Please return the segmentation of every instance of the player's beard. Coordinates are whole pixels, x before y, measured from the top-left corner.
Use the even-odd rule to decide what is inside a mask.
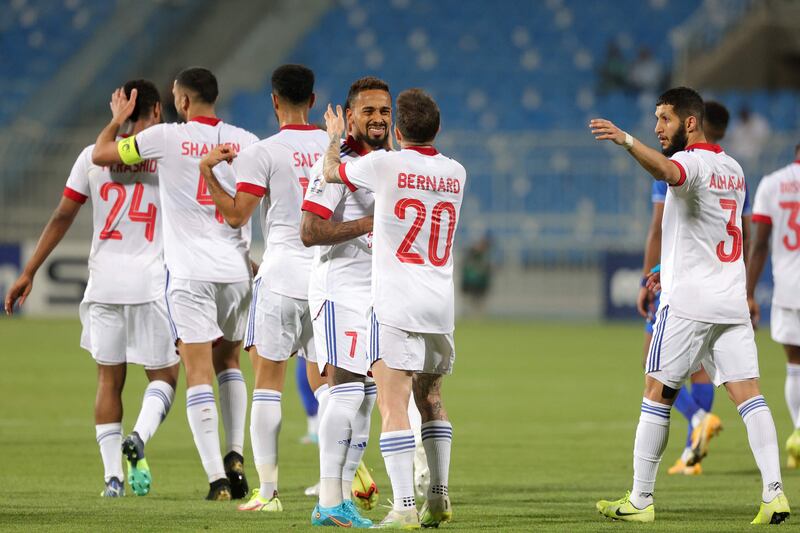
[[[366,132],[357,132],[356,139],[357,141],[365,143],[374,149],[383,148],[387,148],[388,146],[389,127],[385,122],[379,123],[372,122],[366,126]],[[381,138],[372,138],[368,133],[370,124],[374,125],[378,124],[383,125],[385,133]]]
[[[670,142],[668,146],[662,149],[663,155],[670,157],[676,153],[684,150],[687,144],[688,140],[685,125],[681,124],[676,132],[670,140]]]

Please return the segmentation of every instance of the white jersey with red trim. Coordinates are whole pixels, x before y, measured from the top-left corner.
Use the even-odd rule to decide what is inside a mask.
[[[265,245],[263,260],[259,272],[264,287],[278,294],[304,300],[308,298],[308,281],[314,250],[304,246],[300,238],[301,205],[308,185],[311,168],[324,154],[329,141],[326,133],[315,126],[309,125],[287,125],[274,135],[258,142],[240,154],[233,163],[237,184],[236,189],[262,198],[262,223]]]
[[[150,127],[136,135],[137,150],[142,159],[159,159],[160,196],[164,212],[163,216],[165,260],[171,275],[178,278],[200,281],[230,283],[249,280],[251,276],[248,251],[250,240],[250,224],[237,229],[230,227],[218,212],[199,169],[199,160],[218,144],[230,144],[237,153],[258,140],[256,136],[246,130],[227,124],[216,118],[196,117],[188,122],[179,124],[161,124]],[[219,181],[228,194],[235,195],[235,184],[231,175]]]
[[[131,166],[119,164],[103,168],[92,163],[93,144],[83,150],[73,166],[64,190],[64,196],[82,204],[90,197],[92,201],[93,232],[89,263],[89,279],[85,294],[86,301],[110,304],[138,304],[154,301],[163,297],[165,282],[162,239],[161,210],[158,194],[158,163],[151,159]]]
[[[717,145],[704,143],[691,145],[672,156],[671,160],[680,170],[680,182],[668,189],[662,222],[661,279],[661,306],[670,305],[670,315],[708,323],[741,323],[749,321],[746,293],[741,215],[745,199],[745,178],[740,165]]]
[[[357,160],[344,163],[339,167],[339,175],[352,191],[363,188],[373,191],[375,196],[373,234],[372,305],[378,322],[411,332],[428,333],[451,333],[454,329],[454,292],[452,246],[466,181],[466,171],[461,164],[438,153],[432,146],[408,147],[396,152],[373,152]]]
[[[764,177],[759,184],[755,197],[752,221],[772,225],[771,236],[771,254],[774,283],[772,305],[793,309],[800,309],[800,159]]]
[[[370,299],[372,259],[372,232],[338,244],[316,246],[309,284],[309,306],[314,317],[326,300],[351,304],[353,308],[363,307],[365,311],[364,318],[366,324],[366,311]],[[302,205],[302,210],[313,213],[324,219],[339,222],[351,221],[374,215],[374,194],[366,189],[351,191],[343,184],[327,183],[322,176],[323,160],[319,159],[310,172],[311,182]],[[352,161],[366,154],[351,136],[341,146],[340,158],[343,162]]]

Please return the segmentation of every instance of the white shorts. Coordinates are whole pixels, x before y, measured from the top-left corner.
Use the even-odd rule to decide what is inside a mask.
[[[174,339],[187,343],[198,343],[213,342],[220,338],[235,342],[243,339],[251,293],[251,285],[249,281],[226,283],[210,282],[173,278],[167,273],[167,310],[173,327],[172,331]]]
[[[771,336],[774,341],[783,345],[800,346],[800,309],[793,309],[781,307],[773,305],[771,309],[770,327],[771,331]]]
[[[262,288],[262,278],[257,278],[254,285],[253,296],[248,317],[245,341],[245,350],[255,345],[258,355],[272,361],[285,361],[296,352],[301,356],[312,362],[316,361],[311,320],[307,300],[293,298],[278,294],[266,288]]]
[[[730,324],[717,324],[702,322],[681,318],[670,314],[669,304],[659,309],[645,367],[648,375],[673,388],[679,389],[690,375],[703,366],[714,384],[718,386],[727,382],[740,381],[759,377],[757,351],[752,327],[750,323]]]
[[[368,370],[367,345],[367,328],[366,309],[356,309],[340,302],[336,303],[327,299],[316,312],[313,322],[314,340],[320,374],[324,372],[326,364],[360,375],[366,375]]]
[[[164,301],[158,300],[141,304],[107,304],[85,301],[80,304],[79,313],[83,328],[80,343],[81,347],[90,352],[98,364],[111,365],[130,363],[141,365],[151,370],[173,366],[179,362],[170,332],[170,326]]]
[[[424,333],[410,332],[380,323],[372,312],[370,322],[370,342],[369,351],[370,365],[381,358],[388,367],[397,370],[404,370],[421,373],[440,374],[451,374],[455,359],[454,334]]]

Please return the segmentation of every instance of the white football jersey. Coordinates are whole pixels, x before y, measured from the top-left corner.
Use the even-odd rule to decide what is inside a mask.
[[[229,283],[249,280],[251,276],[248,252],[250,239],[250,225],[235,229],[226,224],[216,208],[199,169],[199,160],[217,145],[230,144],[237,153],[258,140],[252,133],[223,122],[216,118],[196,117],[188,122],[155,125],[136,135],[137,148],[142,159],[159,159],[160,196],[163,208],[164,244],[165,260],[171,276],[190,280]],[[221,181],[222,187],[231,195],[235,194],[235,184],[231,176]]]
[[[406,148],[395,152],[373,152],[357,160],[344,163],[339,167],[339,175],[353,193],[361,187],[373,191],[375,196],[373,234],[372,305],[378,322],[411,332],[428,333],[451,333],[454,329],[454,290],[452,248],[466,180],[466,172],[461,164],[440,154],[432,146]]]
[[[759,184],[755,197],[752,221],[772,225],[771,238],[771,254],[774,283],[773,304],[777,306],[800,310],[800,159],[764,177]]]
[[[237,183],[237,189],[262,198],[263,232],[265,240],[264,256],[259,271],[263,286],[276,293],[298,299],[307,299],[310,268],[314,250],[304,246],[300,238],[301,205],[308,185],[311,168],[323,155],[329,143],[327,133],[312,125],[288,125],[272,136],[256,143],[244,151],[234,160],[233,167]],[[225,170],[215,168],[215,175],[221,175]]]
[[[680,182],[668,188],[662,221],[661,306],[670,305],[670,314],[683,318],[710,323],[741,323],[749,321],[746,293],[741,216],[745,198],[745,178],[740,165],[717,145],[704,143],[691,145],[671,158],[680,171]]]
[[[110,304],[140,304],[163,298],[165,283],[161,221],[162,213],[158,196],[158,163],[151,159],[131,166],[119,164],[103,168],[92,163],[93,144],[83,150],[73,166],[64,190],[64,196],[80,203],[92,198],[93,233],[89,261],[89,279],[85,294],[86,301]]]
[[[316,246],[309,284],[309,304],[314,317],[326,300],[350,303],[351,307],[367,309],[370,301],[372,256],[372,231],[370,233],[338,244]],[[374,194],[366,189],[359,189],[352,193],[344,184],[327,184],[322,175],[323,160],[319,159],[310,172],[311,181],[302,204],[302,210],[316,214],[324,219],[339,222],[353,221],[374,214]],[[366,154],[351,136],[341,146],[341,160],[345,162],[357,159]]]

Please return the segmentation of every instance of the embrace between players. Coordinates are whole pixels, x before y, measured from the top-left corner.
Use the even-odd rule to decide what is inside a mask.
[[[81,306],[82,346],[93,354],[98,366],[98,389],[95,413],[97,437],[105,468],[106,497],[125,494],[120,448],[128,460],[128,480],[136,494],[148,494],[152,477],[143,449],[172,405],[178,373],[177,347],[187,378],[187,418],[210,485],[207,500],[248,497],[243,453],[247,392],[238,361],[242,347],[249,352],[255,375],[250,428],[254,460],[260,483],[239,510],[278,512],[278,435],[281,423],[281,398],[287,361],[294,353],[306,358],[309,383],[320,401],[320,497],[311,517],[312,525],[370,528],[351,500],[354,477],[368,441],[371,409],[377,399],[382,418],[380,447],[393,488],[393,507],[378,527],[436,526],[451,519],[448,479],[452,427],[442,404],[442,376],[451,373],[455,357],[452,247],[466,179],[464,167],[434,149],[440,119],[437,104],[420,89],[405,90],[396,99],[398,150],[392,149],[392,99],[386,82],[368,76],[352,84],[345,107],[325,112],[327,133],[309,124],[308,115],[314,101],[312,70],[300,65],[284,65],[273,72],[271,98],[281,131],[263,140],[216,117],[217,82],[211,71],[189,67],[178,75],[172,88],[176,107],[185,123],[161,124],[159,95],[151,82],[132,80],[111,96],[112,120],[77,160],[60,202],[23,273],[5,298],[8,313],[29,294],[35,273],[66,232],[83,202],[92,197],[94,225],[87,291]],[[123,440],[121,393],[128,361],[144,365],[150,380],[134,431]],[[413,473],[415,441],[408,415],[409,399],[414,397],[422,418],[421,435],[430,471],[430,484],[421,511],[416,508]],[[265,242],[264,258],[254,279],[249,253],[251,216],[260,202]],[[217,376],[227,455],[220,452],[216,400],[212,383]]]

